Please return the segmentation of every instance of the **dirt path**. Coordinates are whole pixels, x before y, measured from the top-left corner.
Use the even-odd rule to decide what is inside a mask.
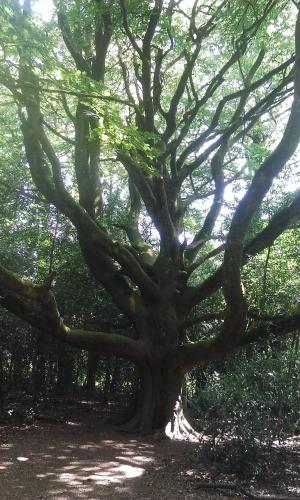
[[[0,467],[0,499],[11,499],[89,499],[116,498],[125,499],[158,499],[209,498],[204,493],[198,494],[187,492],[177,476],[176,468],[172,467],[178,458],[189,452],[192,445],[167,441],[155,442],[148,440],[138,440],[133,437],[114,432],[105,427],[98,429],[91,425],[80,425],[75,422],[64,424],[55,424],[11,429],[2,436]],[[164,471],[167,464],[169,472]]]
[[[196,481],[192,478],[195,472],[191,463],[191,457],[195,461],[195,444],[166,441],[155,442],[149,439],[138,439],[134,436],[118,433],[107,426],[101,425],[99,418],[89,416],[82,420],[75,418],[64,423],[41,423],[37,425],[0,428],[0,499],[36,500],[49,499],[63,500],[68,499],[142,499],[146,500],[223,499],[241,499],[246,497],[237,493],[231,492],[195,490]],[[204,479],[210,477],[199,463],[199,470]]]

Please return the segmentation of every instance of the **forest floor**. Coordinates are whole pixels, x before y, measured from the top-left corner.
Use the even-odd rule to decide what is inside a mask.
[[[103,423],[103,412],[98,402],[85,400],[77,401],[57,400],[37,419],[27,414],[26,418],[15,419],[0,422],[0,499],[36,500],[51,499],[61,500],[70,499],[116,499],[145,500],[226,499],[262,498],[276,499],[300,498],[300,436],[282,443],[285,460],[282,459],[282,450],[275,449],[272,465],[272,474],[266,474],[263,478],[247,479],[228,473],[221,473],[217,467],[206,460],[198,444],[166,440],[160,441],[117,432],[110,426]],[[11,410],[10,414],[17,416],[17,410]]]

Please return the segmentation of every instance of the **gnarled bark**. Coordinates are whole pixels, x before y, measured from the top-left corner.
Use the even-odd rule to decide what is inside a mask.
[[[128,416],[126,421],[121,425],[120,429],[127,432],[136,432],[144,434],[151,434],[159,439],[168,438],[189,440],[193,441],[198,439],[198,434],[188,421],[182,391],[184,374],[183,370],[179,368],[175,369],[168,366],[168,361],[162,360],[160,363],[150,363],[140,367],[140,390]]]

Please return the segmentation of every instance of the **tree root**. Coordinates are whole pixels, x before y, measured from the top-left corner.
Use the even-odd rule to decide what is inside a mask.
[[[253,500],[296,500],[300,497],[288,496],[266,495],[258,495],[248,490],[246,490],[235,484],[223,483],[203,482],[198,484],[194,489],[208,489],[233,490]]]
[[[193,427],[188,420],[183,409],[181,398],[179,398],[176,404],[173,414],[167,424],[163,424],[166,420],[165,418],[157,419],[158,422],[151,418],[151,411],[147,412],[140,404],[137,408],[134,403],[121,415],[116,415],[114,421],[110,418],[108,422],[116,425],[116,430],[121,432],[138,434],[143,435],[153,436],[155,440],[168,439],[192,442],[196,443],[200,441],[201,436]],[[160,421],[162,421],[160,426]]]
[[[137,412],[134,416],[122,423],[114,422],[117,431],[126,433],[152,436],[156,440],[168,439],[192,442],[199,442],[200,435],[190,424],[184,415],[182,413],[179,418],[177,414],[174,421],[168,423],[165,427],[157,428],[151,428],[148,422],[143,421],[139,412]]]
[[[174,417],[174,421],[167,424],[165,432],[166,432],[166,435],[172,439],[184,441],[195,442],[199,442],[201,436],[190,424],[184,414],[182,408]]]

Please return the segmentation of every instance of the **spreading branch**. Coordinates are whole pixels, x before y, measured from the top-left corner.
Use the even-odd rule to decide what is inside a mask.
[[[13,274],[9,272],[1,265],[0,268],[0,301],[1,306],[24,320],[39,330],[40,333],[44,333],[57,338],[66,343],[73,346],[88,350],[92,348],[96,352],[107,355],[117,355],[140,363],[145,356],[145,349],[142,343],[122,335],[95,331],[90,331],[69,327],[65,325],[62,318],[59,313],[54,296],[50,288],[55,275],[49,276],[46,282],[41,285],[36,285],[28,281],[21,280]]]

